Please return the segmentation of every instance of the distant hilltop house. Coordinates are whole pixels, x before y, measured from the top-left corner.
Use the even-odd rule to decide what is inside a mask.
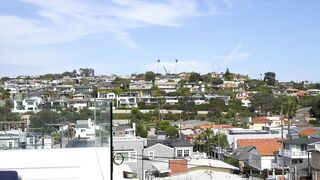
[[[21,100],[14,100],[14,107],[12,111],[12,112],[23,113],[30,111],[35,112],[38,110],[38,106],[45,101],[41,98],[37,97],[34,97],[32,98]]]
[[[250,123],[249,128],[252,129],[263,130],[264,127],[273,127],[280,126],[281,124],[281,120],[280,116],[277,116],[273,117],[259,117],[253,118],[251,122]]]

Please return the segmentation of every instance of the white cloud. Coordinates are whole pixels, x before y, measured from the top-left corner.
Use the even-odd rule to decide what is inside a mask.
[[[58,70],[62,67],[72,66],[73,62],[68,62],[64,65],[57,51],[46,50],[47,46],[71,43],[85,38],[106,37],[110,38],[125,46],[136,50],[143,51],[139,46],[139,43],[133,40],[130,35],[130,30],[137,28],[141,28],[151,26],[158,26],[175,27],[183,25],[188,19],[201,16],[211,15],[217,13],[217,8],[213,0],[161,0],[157,1],[141,0],[113,0],[109,1],[99,0],[92,0],[88,1],[78,0],[17,0],[23,3],[27,3],[35,7],[30,12],[31,16],[20,16],[16,14],[12,14],[0,15],[0,65],[8,65],[31,66]],[[206,69],[208,72],[211,64],[205,63],[200,63],[196,61],[178,62],[178,71],[202,71]],[[167,67],[169,71],[174,72],[174,64],[162,62]],[[146,69],[152,68],[154,65],[149,65]]]
[[[183,1],[171,0],[161,1],[125,0],[114,0],[109,2],[101,1],[89,1],[69,0],[65,1],[57,0],[21,0],[22,2],[31,4],[39,8],[34,13],[37,17],[31,18],[21,17],[14,15],[0,15],[0,37],[2,42],[17,44],[18,42],[24,45],[41,45],[46,44],[69,43],[91,35],[100,34],[107,34],[127,46],[136,49],[137,45],[130,37],[128,31],[133,28],[152,26],[178,26],[186,19],[197,16],[206,15],[211,12],[211,9],[204,12],[199,8],[200,4],[195,0]]]

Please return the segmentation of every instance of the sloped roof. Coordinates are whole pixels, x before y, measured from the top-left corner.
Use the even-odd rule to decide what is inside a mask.
[[[219,128],[222,129],[226,129],[235,128],[234,126],[227,124],[222,124],[218,125],[214,124],[213,125],[211,124],[202,124],[204,125],[196,126],[196,128],[205,129],[209,129],[213,128],[215,129]]]
[[[319,134],[319,131],[317,129],[311,128],[307,128],[309,129],[306,129],[300,132],[299,135],[310,136],[314,135]]]
[[[273,122],[266,117],[256,117],[258,118],[254,118],[252,121],[253,124],[263,124]]]
[[[245,161],[249,160],[249,153],[252,149],[256,149],[256,147],[254,146],[244,146],[246,147],[241,147],[236,150],[236,153],[231,155],[231,157],[241,161]]]
[[[237,144],[241,147],[251,146],[255,146],[261,156],[273,156],[275,152],[276,152],[282,147],[282,143],[279,142],[280,138],[265,138],[263,139],[241,139],[237,140]]]
[[[188,140],[182,139],[174,139],[176,140],[169,139],[161,140],[155,139],[157,140],[152,140],[148,139],[147,144],[148,147],[152,146],[158,143],[160,143],[167,146],[172,147],[188,147],[193,146]]]

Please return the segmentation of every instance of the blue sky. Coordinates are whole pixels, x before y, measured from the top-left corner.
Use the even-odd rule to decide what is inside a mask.
[[[179,0],[160,0],[156,1],[130,0],[70,0],[66,1],[48,0],[5,0],[0,2],[0,76],[33,75],[48,73],[59,73],[83,67],[90,67],[95,69],[97,74],[127,74],[144,72],[148,70],[157,71],[157,59],[161,60],[161,67],[165,66],[170,72],[174,72],[174,60],[179,59],[177,71],[194,71],[203,73],[215,71],[225,71],[228,67],[232,72],[247,74],[253,78],[259,78],[260,74],[269,71],[276,72],[278,80],[307,80],[320,83],[320,1],[314,0]],[[164,73],[163,67],[159,71]]]

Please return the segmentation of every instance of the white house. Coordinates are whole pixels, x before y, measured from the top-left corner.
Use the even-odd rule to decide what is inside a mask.
[[[38,110],[38,105],[42,103],[43,101],[43,99],[38,97],[34,97],[32,98],[21,100],[14,100],[14,107],[12,111],[12,112],[19,113],[24,113],[30,111],[34,111]]]
[[[162,90],[166,92],[166,93],[175,92],[177,90],[178,84],[177,82],[170,82],[156,81],[155,83],[161,91]]]
[[[87,120],[78,120],[77,119],[75,128],[76,132],[75,137],[84,138],[95,138],[95,125],[90,118]]]

